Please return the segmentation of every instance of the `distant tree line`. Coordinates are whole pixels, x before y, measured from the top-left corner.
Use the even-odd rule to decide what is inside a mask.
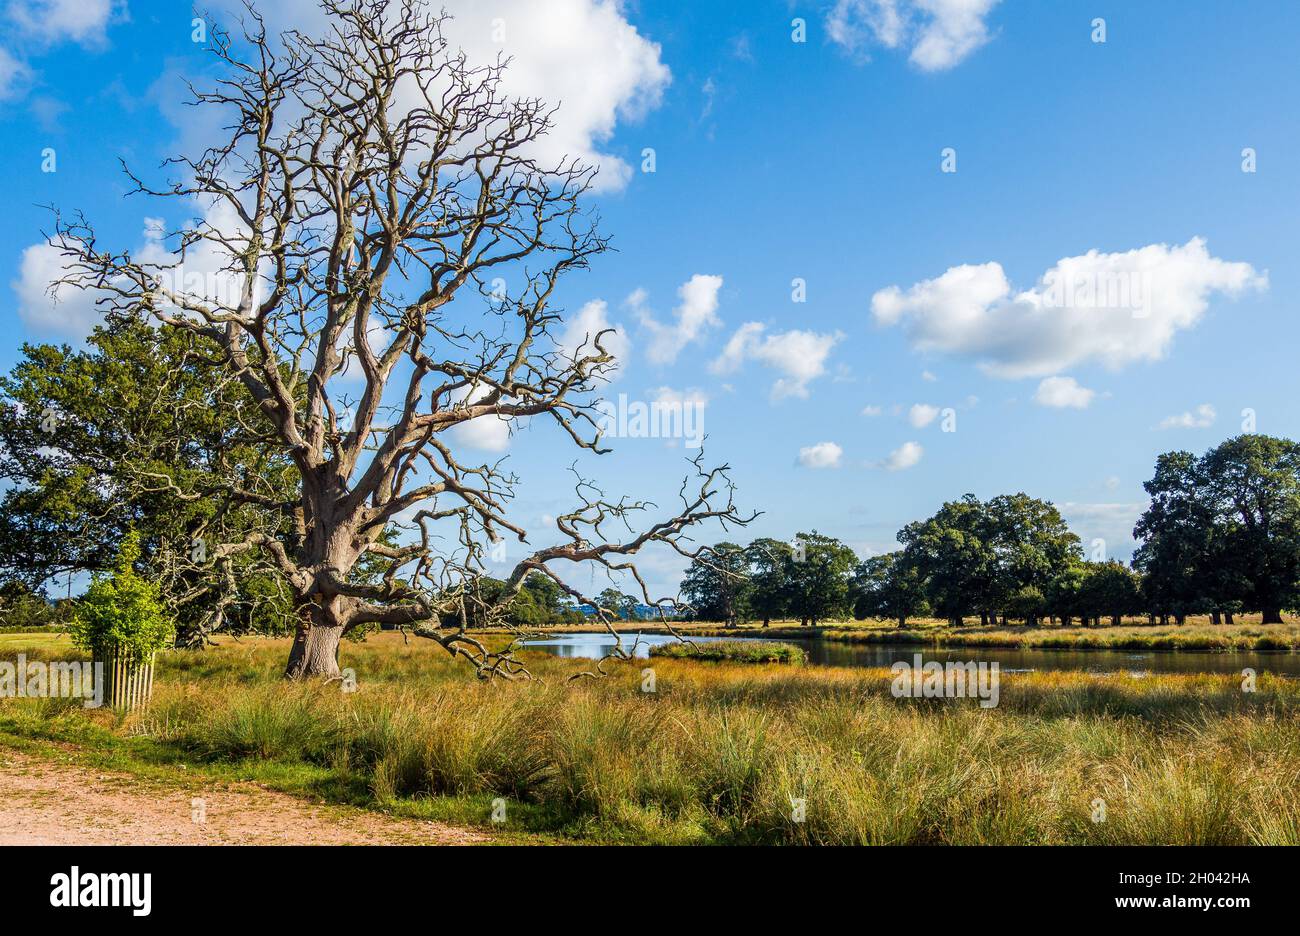
[[[1015,619],[1034,626],[1040,622],[1100,624],[1104,617],[1117,625],[1124,616],[1144,614],[1152,621],[1182,623],[1189,614],[1204,614],[1218,624],[1244,612],[1260,612],[1265,623],[1280,623],[1282,611],[1300,608],[1300,444],[1262,435],[1245,435],[1226,441],[1199,458],[1184,451],[1159,456],[1154,478],[1144,485],[1152,500],[1133,531],[1140,544],[1130,567],[1116,560],[1086,560],[1082,545],[1053,504],[1018,493],[982,501],[972,494],[944,504],[932,517],[906,525],[896,536],[901,549],[860,560],[846,544],[816,532],[800,533],[788,542],[764,537],[744,546],[724,541],[693,561],[681,585],[693,617],[730,623],[795,619],[806,625],[847,617],[889,619],[903,627],[911,617],[938,617],[957,625],[974,618],[986,625]]]
[[[1139,545],[1130,567],[1116,561],[1091,561],[1054,506],[1020,493],[982,501],[968,494],[898,532],[897,551],[860,560],[846,544],[812,530],[794,538],[718,544],[691,565],[681,586],[682,599],[698,619],[733,622],[792,618],[809,624],[852,616],[905,622],[912,618],[1086,622],[1143,614],[1162,622],[1199,614],[1230,623],[1240,613],[1258,613],[1269,623],[1300,607],[1300,445],[1289,440],[1254,434],[1231,438],[1199,457],[1183,450],[1160,455],[1146,489],[1152,501],[1133,531]],[[292,606],[275,569],[252,556],[233,556],[204,579],[188,561],[197,532],[220,528],[224,537],[259,530],[292,548],[295,537],[252,500],[235,511],[215,511],[211,502],[181,497],[189,475],[236,463],[249,486],[276,500],[292,485],[290,467],[254,455],[238,407],[213,406],[212,394],[241,394],[213,362],[214,350],[195,337],[158,334],[139,322],[123,319],[95,329],[84,350],[29,344],[11,374],[0,378],[0,627],[66,625],[71,603],[57,600],[75,575],[83,580],[110,567],[113,551],[129,529],[141,535],[140,571],[160,581],[182,641],[194,641],[215,630],[285,634],[293,628]],[[519,626],[582,623],[588,616],[551,581],[534,574],[508,609],[507,622]],[[484,575],[470,585],[464,614],[469,625],[487,624],[486,613],[506,584]],[[637,618],[636,600],[610,587],[596,599],[615,618]],[[357,582],[382,582],[384,565],[359,563],[351,575]]]

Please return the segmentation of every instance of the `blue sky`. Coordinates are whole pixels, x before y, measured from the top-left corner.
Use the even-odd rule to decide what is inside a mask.
[[[556,141],[601,161],[603,189],[593,200],[617,249],[565,284],[563,302],[623,328],[627,353],[609,393],[647,401],[669,391],[704,400],[708,460],[731,463],[741,503],[765,513],[740,539],[815,529],[844,539],[863,555],[892,547],[895,530],[967,491],[983,497],[1019,490],[1057,502],[1085,542],[1104,537],[1108,553],[1125,558],[1156,454],[1176,448],[1202,450],[1242,429],[1242,410],[1253,410],[1258,431],[1297,438],[1297,182],[1300,10],[1294,3],[845,0],[816,3],[609,3],[567,0],[527,7],[488,0],[463,13],[467,27],[499,18],[536,94],[554,91],[569,122]],[[87,212],[108,244],[135,246],[156,206],[126,195],[118,159],[146,171],[207,132],[179,103],[183,79],[211,69],[181,4],[17,0],[0,13],[0,165],[9,217],[0,232],[1,367],[12,367],[21,340],[76,340],[88,320],[72,303],[42,309],[34,265],[22,260],[50,223],[44,205]],[[530,426],[509,440],[469,434],[462,441],[508,456],[523,481],[514,513],[545,542],[546,520],[570,504],[566,467],[577,457],[554,433]],[[579,463],[609,488],[671,503],[687,448],[658,439],[615,439],[615,454]],[[1149,305],[1142,313],[1076,300],[1069,309],[1043,308],[1041,278],[1068,257],[1080,276],[1135,275]],[[672,594],[680,562],[652,555],[645,566],[657,589]],[[311,15],[304,2],[275,5],[290,26]],[[45,149],[54,149],[58,171],[41,172]],[[794,280],[805,282],[806,302],[791,301]],[[956,431],[943,432],[943,409],[954,410]],[[804,20],[806,42],[792,41],[795,18]],[[654,172],[641,172],[645,148],[654,149]],[[1255,172],[1243,172],[1244,149],[1254,150]],[[1102,17],[1106,42],[1092,41]]]

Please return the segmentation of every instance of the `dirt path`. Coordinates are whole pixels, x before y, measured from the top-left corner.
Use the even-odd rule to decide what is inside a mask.
[[[200,778],[184,789],[123,774],[56,763],[14,751],[0,750],[0,845],[31,844],[155,844],[212,845],[235,844],[471,844],[488,840],[483,834],[434,822],[395,819],[358,809],[318,805],[252,784],[219,784]],[[194,798],[202,799],[203,823],[194,821]]]

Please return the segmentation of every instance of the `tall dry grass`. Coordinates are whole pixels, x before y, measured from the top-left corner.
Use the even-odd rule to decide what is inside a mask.
[[[337,685],[285,685],[278,676],[286,648],[279,640],[230,643],[203,653],[169,653],[160,660],[151,710],[125,719],[48,699],[0,701],[0,731],[10,736],[119,746],[122,762],[183,758],[201,769],[307,771],[321,780],[314,792],[362,800],[380,809],[488,824],[492,799],[505,799],[513,827],[597,841],[867,844],[1210,843],[1300,844],[1300,685],[1263,675],[1255,693],[1243,693],[1239,679],[1212,675],[1162,675],[1139,679],[1073,673],[1003,674],[999,707],[981,710],[974,700],[904,700],[890,695],[890,672],[661,659],[613,668],[611,678],[565,683],[576,663],[538,655],[531,660],[539,681],[526,684],[483,683],[446,656],[386,635],[347,650],[344,665],[356,669],[359,691],[345,695]],[[641,692],[644,665],[656,668],[656,693]],[[1105,803],[1105,821],[1093,822],[1097,801]]]

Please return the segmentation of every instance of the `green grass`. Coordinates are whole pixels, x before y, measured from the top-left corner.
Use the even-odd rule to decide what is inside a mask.
[[[71,658],[67,654],[79,654],[73,649],[70,637],[65,633],[44,630],[35,632],[30,631],[18,632],[0,632],[0,657],[6,658],[23,651],[31,658],[37,658],[33,655],[48,652],[64,651],[60,658]]]
[[[650,656],[656,658],[691,659],[714,662],[759,663],[778,663],[800,665],[806,663],[806,652],[801,648],[791,644],[772,641],[735,641],[669,643],[650,647]]]
[[[1091,649],[1148,652],[1174,651],[1195,652],[1300,652],[1300,625],[1293,623],[1275,625],[1244,623],[1214,626],[1201,619],[1182,625],[1151,626],[1131,623],[1118,626],[1087,627],[1039,626],[980,627],[972,625],[955,628],[945,622],[918,621],[903,629],[886,622],[853,622],[804,627],[779,624],[769,627],[724,628],[711,624],[680,628],[685,635],[760,635],[767,639],[817,638],[844,643],[916,644],[949,647],[974,647],[1020,649]]]
[[[656,692],[642,692],[641,661],[609,665],[609,679],[565,681],[580,664],[535,652],[527,658],[539,680],[525,684],[484,683],[432,644],[383,635],[343,649],[343,665],[357,670],[359,691],[345,695],[336,685],[287,685],[279,679],[288,643],[276,640],[227,641],[209,652],[166,652],[159,658],[154,703],[147,712],[125,717],[65,700],[0,700],[0,742],[65,760],[162,780],[181,775],[247,781],[331,802],[491,829],[509,840],[641,843],[1300,844],[1300,683],[1263,674],[1254,693],[1243,693],[1237,677],[1210,675],[1099,676],[1076,672],[1002,674],[999,707],[982,710],[975,700],[895,699],[889,671],[655,659]],[[67,653],[41,636],[28,645],[6,640],[0,655]],[[504,827],[489,823],[495,798],[508,804]],[[1092,802],[1106,800],[1107,821],[1091,821]],[[802,801],[804,822],[793,821],[794,804]]]

